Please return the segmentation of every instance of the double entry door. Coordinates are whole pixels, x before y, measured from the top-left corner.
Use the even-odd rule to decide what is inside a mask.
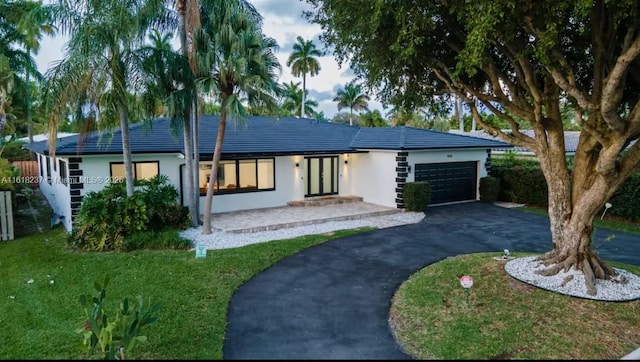
[[[308,157],[304,159],[305,181],[305,197],[332,195],[338,194],[338,156],[322,156],[318,157]]]

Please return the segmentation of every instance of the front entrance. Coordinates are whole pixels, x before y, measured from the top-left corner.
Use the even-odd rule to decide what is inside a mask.
[[[332,195],[338,194],[338,156],[330,156],[326,157],[309,157],[305,158],[304,170],[306,174],[305,185],[305,197]]]

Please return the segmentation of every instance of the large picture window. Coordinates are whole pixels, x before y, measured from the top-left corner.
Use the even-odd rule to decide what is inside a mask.
[[[221,160],[219,164],[217,178],[214,182],[214,194],[266,191],[275,189],[275,175],[274,158],[268,159],[252,159],[230,160]],[[200,196],[206,195],[210,180],[212,164],[200,162],[199,176]]]
[[[133,162],[133,175],[135,180],[148,180],[159,174],[159,161],[149,161],[147,162]],[[125,179],[125,170],[124,163],[111,163],[110,165],[111,179]]]

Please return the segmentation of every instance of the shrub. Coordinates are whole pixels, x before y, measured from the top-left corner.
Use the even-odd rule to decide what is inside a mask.
[[[529,160],[511,159],[501,159],[497,158],[492,161],[490,176],[500,179],[500,189],[499,200],[543,206],[548,204],[547,184],[538,162]]]
[[[611,209],[606,212],[610,215],[617,216],[632,221],[640,221],[640,202],[638,201],[640,196],[640,173],[635,173],[630,176],[616,191],[609,201],[612,205]]]
[[[177,203],[177,190],[169,183],[167,176],[159,175],[150,180],[136,182],[136,192],[131,196],[126,196],[125,183],[115,183],[109,185],[99,192],[90,192],[85,196],[74,225],[69,241],[70,246],[93,251],[123,250],[125,239],[133,234],[146,231],[159,231],[171,229],[185,229],[188,224],[188,213],[185,208]]]
[[[500,181],[498,178],[490,176],[480,178],[479,190],[480,194],[480,200],[484,202],[491,203],[497,201],[499,196],[500,190]]]
[[[189,240],[181,238],[177,230],[167,230],[163,231],[144,231],[135,233],[127,237],[124,242],[123,249],[125,251],[130,251],[142,249],[157,250],[167,249],[176,250],[186,250],[192,248],[192,242]]]
[[[430,201],[431,191],[429,182],[423,181],[419,182],[406,183],[404,186],[403,193],[405,204],[406,209],[410,211],[419,211],[426,212]]]

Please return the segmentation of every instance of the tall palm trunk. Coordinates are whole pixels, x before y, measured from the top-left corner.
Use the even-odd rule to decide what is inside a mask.
[[[199,123],[198,100],[196,96],[194,100],[193,113],[192,126],[193,130],[192,134],[193,140],[193,169],[194,173],[193,178],[193,201],[195,209],[199,212],[200,197],[199,186],[199,143],[198,137],[199,133]],[[199,217],[197,221],[199,224]]]
[[[28,142],[33,144],[33,133],[31,121],[31,114],[30,110],[31,106],[30,101],[30,75],[29,68],[28,64],[25,68],[25,72],[26,92],[25,96],[26,110],[26,121],[28,136]],[[27,47],[27,54],[30,58],[30,49],[31,48]]]
[[[208,186],[203,214],[203,234],[207,235],[211,233],[211,215],[213,194],[215,181],[217,180],[217,176],[221,155],[222,146],[226,129],[226,122],[227,114],[226,110],[222,106],[220,117],[216,142],[212,162],[212,167],[209,185]],[[222,104],[225,104],[225,96],[223,95]]]
[[[132,196],[134,193],[134,183],[131,152],[130,145],[129,129],[128,118],[128,112],[126,104],[120,104],[119,107],[120,123],[121,133],[121,137],[123,152],[123,158],[125,170],[125,180],[126,186],[127,196]]]
[[[350,107],[350,116],[349,118],[350,126],[353,126],[353,107]]]
[[[183,122],[183,136],[185,163],[186,182],[184,182],[185,193],[184,198],[188,208],[192,227],[198,227],[198,211],[194,203],[195,197],[194,181],[193,154],[191,120],[191,109],[185,111]],[[186,26],[186,5],[187,0],[176,0],[176,7],[179,17],[179,33],[182,50],[184,56],[188,55],[187,33]]]
[[[302,95],[301,114],[301,118],[304,118],[305,116],[305,100],[306,82],[306,73],[303,73],[303,84]]]

